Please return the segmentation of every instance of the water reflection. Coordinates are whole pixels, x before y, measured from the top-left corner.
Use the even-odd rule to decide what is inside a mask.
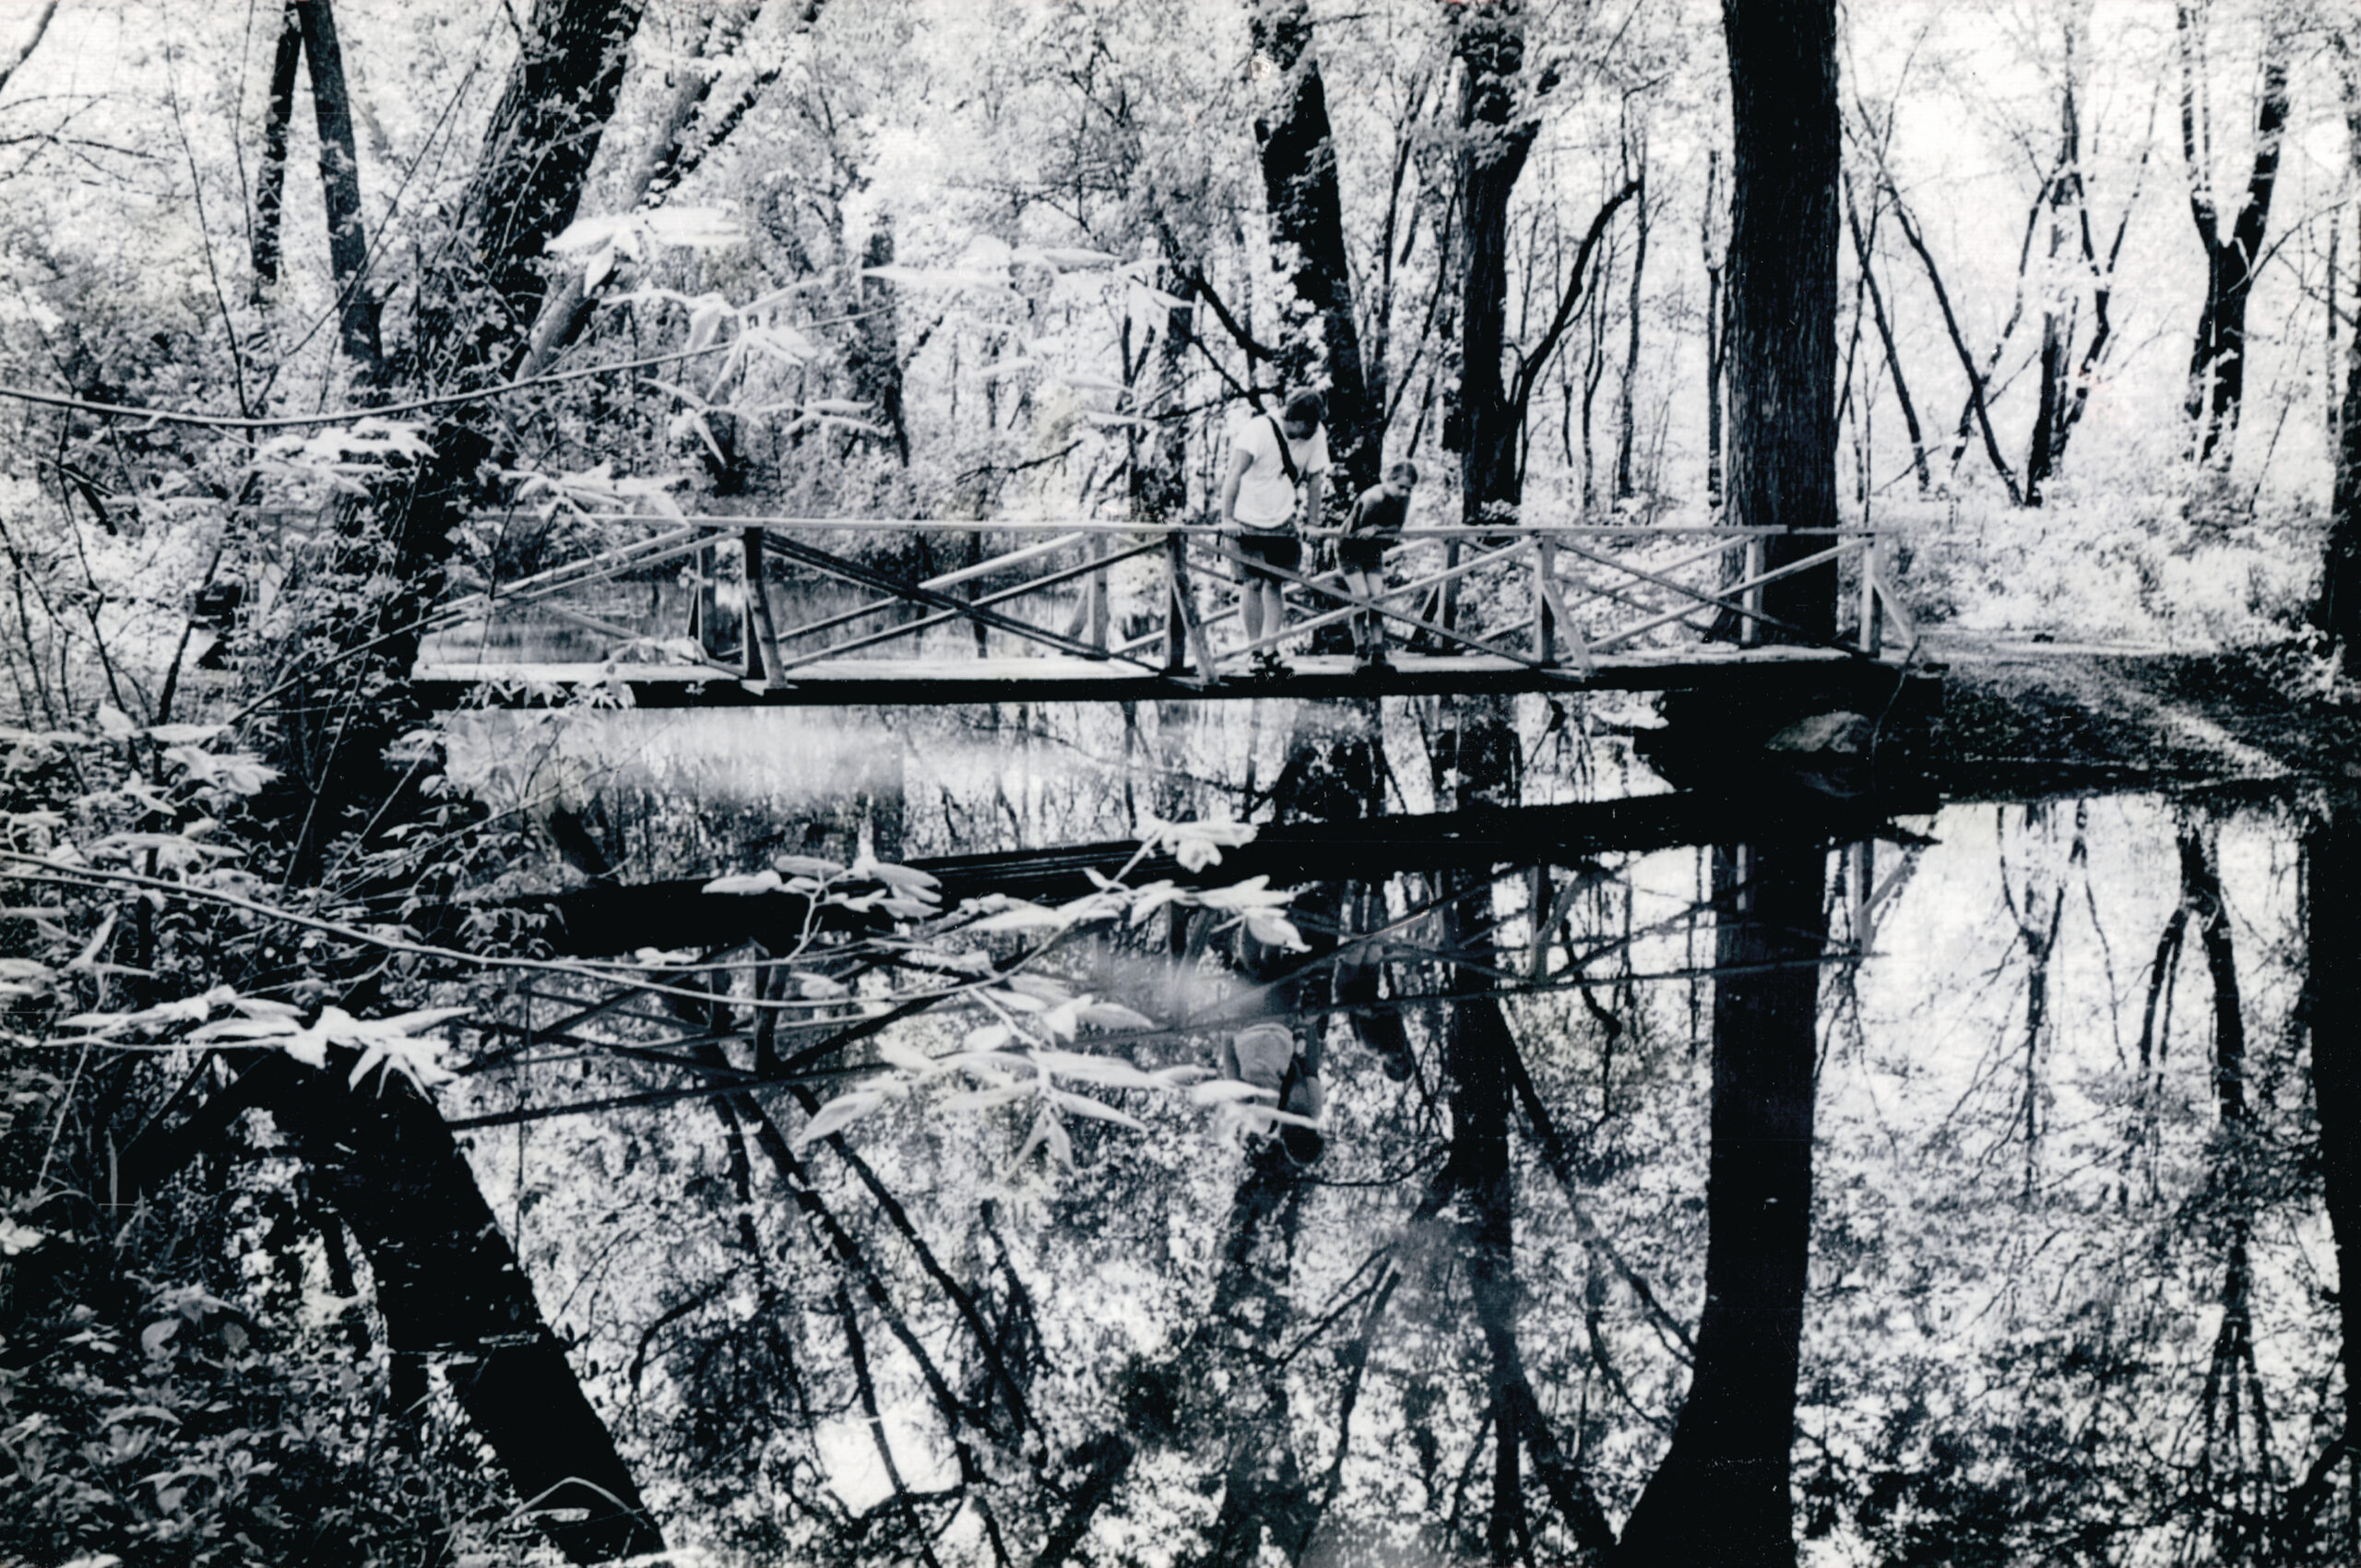
[[[1216,910],[1181,906],[1058,950],[1038,972],[1147,1016],[1119,1047],[1144,1068],[1220,1063],[1318,1124],[1228,1133],[1183,1097],[1105,1091],[1145,1133],[1069,1117],[1074,1170],[1055,1171],[1021,1116],[914,1092],[830,1139],[799,1141],[813,1110],[863,1078],[884,1045],[947,1051],[967,1027],[919,1011],[885,1028],[745,1016],[766,975],[756,950],[718,942],[728,993],[705,1008],[519,995],[517,1051],[470,1079],[478,1170],[676,1540],[703,1539],[771,1562],[2352,1562],[2338,1245],[2356,1233],[2353,965],[2361,837],[2349,814],[2135,798],[1951,808],[1867,834],[1856,802],[1581,807],[1636,777],[1620,748],[1532,702],[895,719],[854,788],[739,775],[744,822],[688,822],[649,775],[642,864],[706,873],[745,845],[887,846],[904,858],[1020,852],[963,872],[1088,885],[1084,867],[1025,852],[1125,836],[1139,818],[1251,810],[1289,881],[1307,952],[1259,941]],[[1391,833],[1408,811],[1444,813],[1450,831]]]

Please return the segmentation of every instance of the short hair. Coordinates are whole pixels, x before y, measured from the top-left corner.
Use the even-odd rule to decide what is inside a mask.
[[[1415,485],[1418,481],[1418,470],[1414,463],[1406,459],[1399,459],[1385,468],[1383,477],[1389,481],[1399,479],[1408,485]]]
[[[1319,392],[1305,390],[1292,395],[1286,403],[1282,417],[1285,422],[1319,424],[1324,417],[1324,402]]]

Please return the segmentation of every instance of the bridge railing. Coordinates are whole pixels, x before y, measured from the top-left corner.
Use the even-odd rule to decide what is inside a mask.
[[[750,682],[784,682],[827,661],[895,656],[924,659],[1018,652],[1130,664],[1185,680],[1212,680],[1241,670],[1252,657],[1373,610],[1414,649],[1592,674],[1600,657],[1636,659],[1694,649],[1704,634],[1743,648],[1769,641],[1810,642],[1766,611],[1766,588],[1803,573],[1833,568],[1848,583],[1851,624],[1836,645],[1873,657],[1917,636],[1891,577],[1892,539],[1869,529],[1797,530],[1809,552],[1772,566],[1774,530],[1669,526],[1516,525],[1406,529],[1380,595],[1365,601],[1310,547],[1300,570],[1256,567],[1287,585],[1291,624],[1253,641],[1230,635],[1247,563],[1233,536],[1206,526],[1059,520],[991,522],[732,516],[639,519],[664,525],[646,539],[447,602],[429,628],[452,642],[506,619],[537,617],[602,639],[607,660],[692,664]],[[972,559],[923,576],[898,564],[919,534],[962,536]],[[955,626],[972,633],[973,646],[947,655],[942,632]],[[646,612],[615,607],[635,587],[653,597]]]

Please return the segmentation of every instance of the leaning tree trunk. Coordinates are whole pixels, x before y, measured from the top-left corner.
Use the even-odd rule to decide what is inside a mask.
[[[1728,272],[1728,522],[1735,526],[1788,530],[1831,529],[1837,523],[1835,418],[1839,133],[1833,0],[1725,0],[1724,16],[1732,85],[1734,144]],[[1837,576],[1833,564],[1778,580],[1765,588],[1766,641],[1827,641],[1834,637]],[[1773,538],[1766,558],[1774,569],[1826,547],[1824,538]]]
[[[1623,1532],[1620,1561],[1627,1564],[1791,1564],[1795,1562],[1789,1475],[1809,1252],[1819,962],[1825,932],[1825,849],[1816,844],[1715,851],[1714,896],[1719,910],[1713,1027],[1714,1074],[1707,1198],[1709,1233],[1703,1307],[1689,1392],[1679,1414],[1670,1447],[1641,1497]]]
[[[1317,320],[1317,344],[1304,334],[1286,333],[1279,343],[1280,369],[1291,385],[1327,382],[1328,429],[1334,457],[1354,493],[1378,481],[1382,437],[1382,416],[1369,397],[1355,313],[1343,223],[1336,157],[1307,0],[1261,0],[1251,21],[1256,48],[1277,65],[1281,78],[1274,112],[1255,124],[1273,243],[1287,255],[1292,291]]]
[[[421,392],[506,377],[524,358],[546,291],[545,245],[572,220],[619,89],[641,0],[541,0],[522,52],[493,114],[444,267],[422,280],[409,346],[394,365],[397,377]],[[385,808],[397,782],[385,759],[391,742],[420,720],[401,684],[417,658],[423,611],[440,596],[455,529],[495,449],[486,425],[461,412],[441,422],[409,487],[377,500],[384,559],[367,561],[362,576],[392,581],[372,618],[356,619],[338,633],[346,656],[326,661],[333,675],[297,693],[301,707],[319,719],[308,734],[289,736],[288,752],[304,763],[290,863],[292,882],[315,879],[335,836],[372,821],[389,826],[398,816]]]
[[[354,1053],[341,1051],[324,1071],[273,1056],[252,1066],[236,1088],[271,1113],[369,1259],[390,1350],[398,1358],[445,1357],[452,1392],[549,1538],[571,1561],[586,1563],[663,1550],[663,1540],[602,1420],[585,1397],[452,1134],[433,1104],[395,1074],[375,1084],[348,1084]]]
[[[377,380],[381,367],[379,310],[368,284],[368,244],[362,202],[357,146],[339,42],[329,0],[297,0],[292,8],[299,22],[313,89],[322,186],[326,211],[332,274],[338,295],[342,345],[349,358],[366,380]]]

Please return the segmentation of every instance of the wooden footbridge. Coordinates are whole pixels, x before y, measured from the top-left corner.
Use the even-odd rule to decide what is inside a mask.
[[[431,621],[413,683],[432,706],[813,706],[1349,696],[1596,689],[1704,691],[1901,669],[1917,635],[1889,578],[1892,543],[1869,529],[1811,530],[1819,548],[1774,568],[1765,564],[1770,530],[1728,528],[1555,526],[1409,529],[1381,598],[1364,601],[1316,556],[1285,574],[1293,622],[1281,635],[1245,639],[1235,601],[1241,558],[1217,529],[1097,522],[991,522],[731,516],[687,517],[621,518],[655,527],[647,539],[450,601]],[[1804,641],[1765,613],[1763,588],[1783,577],[1833,567],[1851,621],[1838,641]],[[1347,654],[1299,651],[1368,609],[1387,623],[1393,668],[1360,671]],[[943,545],[965,552],[963,564],[941,572],[905,564],[943,558]],[[1255,655],[1269,650],[1287,659],[1285,673],[1254,673]]]

